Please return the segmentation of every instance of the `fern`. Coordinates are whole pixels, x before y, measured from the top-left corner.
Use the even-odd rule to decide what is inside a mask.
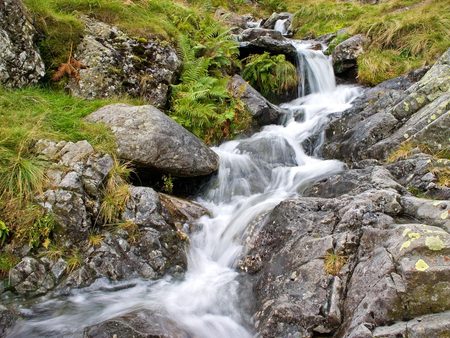
[[[273,98],[279,95],[282,95],[297,87],[298,83],[298,78],[296,68],[293,64],[286,60],[284,55],[280,54],[281,55],[272,56],[267,52],[260,55],[251,55],[244,60],[245,65],[242,74],[243,78],[247,81],[254,87],[261,92],[262,95],[268,98]]]

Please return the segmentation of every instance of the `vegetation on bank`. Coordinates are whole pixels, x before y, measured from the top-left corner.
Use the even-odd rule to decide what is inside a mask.
[[[297,38],[311,38],[345,29],[345,34],[353,35],[361,33],[367,36],[369,40],[365,53],[358,58],[358,79],[362,84],[374,85],[409,71],[434,62],[450,45],[450,3],[445,0],[424,1],[418,0],[394,0],[384,1],[376,5],[328,0],[307,0],[300,2],[287,0],[288,8],[295,13],[294,26]],[[343,38],[341,34],[337,39]]]
[[[243,60],[244,64],[242,73],[242,77],[247,81],[264,96],[270,99],[274,99],[284,94],[297,88],[298,84],[298,78],[296,66],[287,60],[286,59],[284,54],[271,56],[268,52],[261,54],[254,54],[249,56]]]

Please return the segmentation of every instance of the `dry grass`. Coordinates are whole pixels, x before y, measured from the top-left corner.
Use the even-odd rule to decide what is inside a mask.
[[[347,257],[345,256],[340,255],[334,252],[327,252],[324,259],[324,268],[325,272],[331,275],[337,276],[347,261]]]

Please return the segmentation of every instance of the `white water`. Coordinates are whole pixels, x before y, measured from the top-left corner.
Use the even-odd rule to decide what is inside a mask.
[[[236,260],[242,253],[243,238],[248,224],[258,215],[273,208],[284,199],[298,195],[307,185],[316,180],[337,173],[343,169],[342,163],[334,160],[323,160],[306,155],[301,145],[304,140],[320,131],[330,114],[342,111],[350,107],[352,101],[359,93],[358,88],[347,86],[336,87],[330,61],[320,52],[307,50],[304,45],[298,44],[300,59],[304,61],[302,70],[312,94],[295,100],[282,106],[291,112],[285,124],[268,126],[248,139],[228,142],[214,149],[220,155],[220,167],[218,176],[198,200],[211,211],[212,217],[202,217],[199,221],[203,228],[191,236],[191,243],[188,255],[188,269],[183,281],[175,281],[168,278],[155,282],[136,280],[129,287],[119,291],[107,290],[112,285],[101,281],[84,290],[75,291],[71,297],[57,300],[50,299],[27,310],[32,318],[17,325],[9,337],[80,336],[83,327],[138,309],[153,309],[165,314],[193,337],[200,338],[240,338],[253,337],[254,333],[244,319],[240,305],[238,275],[235,269]],[[269,138],[270,149],[263,153],[243,152],[241,147],[245,144],[259,145]],[[303,121],[296,121],[299,115],[303,115]]]
[[[274,30],[279,32],[283,35],[286,35],[287,33],[286,21],[289,19],[281,19],[276,21],[274,26]]]

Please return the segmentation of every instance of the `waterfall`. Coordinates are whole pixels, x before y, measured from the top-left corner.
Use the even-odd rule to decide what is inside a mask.
[[[301,41],[292,42],[297,51],[298,73],[301,85],[298,88],[298,96],[302,97],[309,93],[330,93],[336,89],[336,84],[331,59],[330,57],[325,56],[321,50],[315,50],[311,49],[311,43],[306,43]]]
[[[288,21],[288,19],[281,19],[276,21],[274,26],[274,30],[279,32],[283,35],[285,35],[287,34],[286,21]]]
[[[335,160],[324,160],[306,155],[302,146],[303,142],[318,132],[327,123],[329,115],[349,108],[352,102],[359,94],[359,89],[351,86],[336,86],[330,61],[321,51],[309,50],[307,43],[295,42],[299,57],[299,73],[302,80],[299,98],[282,106],[293,113],[285,124],[267,126],[247,139],[227,142],[214,149],[220,157],[220,171],[197,200],[211,211],[211,216],[204,216],[197,221],[202,228],[191,236],[188,254],[188,268],[183,280],[179,281],[167,278],[154,282],[139,280],[133,281],[133,285],[124,290],[105,292],[97,285],[84,290],[74,291],[73,295],[63,300],[48,300],[40,305],[28,321],[20,322],[10,337],[57,336],[80,336],[80,323],[86,326],[138,309],[156,310],[165,314],[195,338],[245,338],[254,336],[251,326],[245,319],[240,306],[238,276],[235,269],[236,261],[242,253],[244,237],[248,224],[257,216],[272,209],[283,200],[297,196],[308,184],[343,170],[343,164]],[[295,118],[300,111],[303,115],[302,120]]]

